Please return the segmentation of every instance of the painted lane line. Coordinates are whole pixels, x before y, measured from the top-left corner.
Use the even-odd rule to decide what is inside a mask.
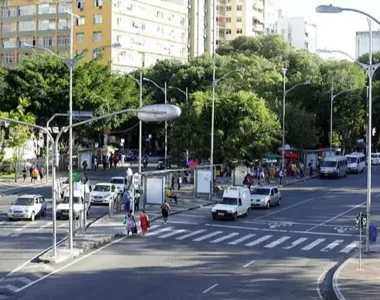
[[[181,230],[176,230],[172,232],[168,233],[158,237],[158,238],[162,239],[173,236],[174,235],[179,234],[187,231],[183,229],[179,229]]]
[[[272,235],[268,235],[264,236],[245,245],[246,246],[251,247],[259,244],[273,237]]]
[[[57,227],[61,228],[69,225],[65,223],[61,224]]]
[[[42,226],[35,231],[37,232],[50,226],[54,223],[52,222],[48,222],[48,223]]]
[[[286,236],[282,237],[272,242],[271,243],[264,246],[266,248],[272,248],[282,243],[291,238],[290,236]]]
[[[1,221],[0,224],[1,225],[7,222],[5,221]]]
[[[366,201],[362,202],[362,203],[355,206],[339,214],[323,222],[318,225],[314,226],[307,230],[306,230],[307,232],[311,231],[316,228],[329,222],[349,212],[361,206],[363,206],[364,203],[365,205],[367,201]]]
[[[257,220],[263,218],[264,218],[271,215],[276,214],[283,211],[287,210],[296,206],[298,206],[305,203],[309,202],[315,199],[316,198],[309,198],[309,199],[302,201],[292,205],[288,206],[287,207],[282,209],[276,210],[274,212],[266,214],[262,216],[254,218],[253,220]]]
[[[147,236],[153,236],[159,234],[163,232],[169,231],[173,229],[172,227],[168,227],[166,228],[162,228],[156,231],[155,231],[148,233],[147,232]]]
[[[322,252],[326,252],[335,248],[340,245],[340,244],[344,242],[344,240],[335,240],[335,241],[326,246],[325,248],[321,249]]]
[[[317,292],[320,300],[321,299],[325,299],[322,294],[321,290],[320,286],[321,288],[322,281],[325,276],[329,270],[330,270],[334,267],[335,263],[331,263],[333,264],[330,264],[328,268],[320,275],[317,281]]]
[[[306,251],[308,251],[320,244],[326,240],[321,238],[319,239],[318,239],[311,243],[301,249],[301,250]]]
[[[246,268],[253,264],[255,261],[256,260],[253,260],[249,262],[242,267],[245,268]]]
[[[255,236],[257,234],[249,234],[247,235],[246,235],[238,239],[228,243],[228,244],[232,245],[236,245]]]
[[[203,218],[210,216],[208,215],[206,216],[206,214],[204,215],[199,215],[185,214],[181,214],[181,218],[183,217],[198,218]]]
[[[289,249],[293,248],[307,240],[309,239],[307,238],[301,238],[297,239],[297,240],[293,242],[288,246],[283,247],[283,249]]]
[[[8,285],[0,285],[0,290],[8,290],[14,293],[16,293],[18,289],[18,287],[10,284],[6,284]]]
[[[291,221],[287,221],[289,222],[283,221],[285,222],[278,222],[281,223],[290,223],[293,225],[302,225],[311,226],[318,225],[320,224],[314,223],[297,222]],[[243,221],[240,223],[250,223],[261,224],[266,223],[271,224],[269,223],[274,223],[274,221],[265,220],[261,220],[259,221]],[[329,225],[331,224],[327,224],[325,225],[321,225],[321,227],[354,227],[352,226],[342,226],[338,224],[333,225],[335,224]]]
[[[22,231],[22,230],[27,228],[35,224],[32,223],[34,222],[29,222],[31,223],[28,223],[21,227],[15,229],[15,231]]]
[[[211,286],[202,292],[204,294],[208,293],[210,291],[218,286],[220,284],[215,284]]]
[[[357,247],[358,246],[358,242],[353,242],[347,246],[342,250],[339,252],[347,254],[348,253],[353,249]]]
[[[218,243],[225,240],[229,239],[235,236],[239,235],[240,234],[235,232],[230,234],[229,234],[225,236],[223,236],[214,240],[210,241],[210,243]]]
[[[380,197],[380,194],[378,194],[377,193],[376,198]]]
[[[169,224],[177,224],[192,225],[199,225],[200,223],[191,222],[181,221],[177,221],[169,220],[171,221],[167,221],[171,223]]]
[[[10,282],[18,281],[24,283],[24,284],[28,284],[32,282],[32,280],[28,278],[24,277],[20,277],[22,276],[18,277],[14,277],[6,278],[3,280],[2,281],[3,283]]]
[[[183,240],[190,237],[200,234],[204,232],[206,232],[206,230],[197,230],[199,231],[195,231],[184,235],[180,237],[177,237],[176,240]]]
[[[203,236],[197,238],[193,240],[193,241],[197,242],[205,240],[214,236],[219,235],[223,233],[223,231],[217,231],[210,233]]]

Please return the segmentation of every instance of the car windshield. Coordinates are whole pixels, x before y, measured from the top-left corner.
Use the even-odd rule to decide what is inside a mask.
[[[262,195],[269,195],[270,191],[270,189],[258,188],[254,189],[252,192],[251,190],[251,194]]]
[[[115,184],[124,184],[124,179],[119,179],[113,178],[112,180],[111,178],[109,182]]]
[[[355,157],[347,157],[347,163],[350,164],[357,163],[357,158]]]
[[[73,203],[76,204],[80,204],[81,202],[79,197],[73,197]],[[64,197],[61,203],[65,203],[65,204],[69,203],[69,197]]]
[[[377,154],[373,154],[372,153],[371,158],[378,158],[380,156]]]
[[[237,205],[237,199],[235,198],[226,198],[224,197],[221,202],[221,204],[228,205]]]
[[[321,167],[336,167],[337,162],[335,161],[323,161],[321,165]]]
[[[32,206],[34,203],[34,199],[32,198],[18,198],[15,203],[14,205],[25,206]]]
[[[110,190],[110,186],[106,185],[96,185],[93,191],[105,192],[109,192]]]

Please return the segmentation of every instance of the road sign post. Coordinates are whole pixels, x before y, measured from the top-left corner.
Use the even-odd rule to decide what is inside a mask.
[[[356,216],[356,223],[355,225],[358,229],[359,227],[359,270],[362,270],[362,261],[361,263],[362,257],[362,229],[367,227],[367,215],[361,212]]]

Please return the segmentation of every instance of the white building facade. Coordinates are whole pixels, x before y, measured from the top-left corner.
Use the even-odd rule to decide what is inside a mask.
[[[275,34],[276,32],[276,25],[278,18],[277,0],[264,0],[264,26],[265,34]]]
[[[309,22],[303,17],[282,17],[280,12],[280,16],[277,22],[276,29],[277,34],[281,35],[294,47],[298,49],[304,49],[316,54],[317,48],[317,26]]]
[[[155,64],[158,60],[173,59],[177,59],[184,63],[188,60],[189,35],[188,16],[188,6],[186,0],[154,0],[156,1],[143,0],[125,1],[119,0],[114,2],[112,9],[112,41],[115,43],[120,43],[121,47],[112,48],[112,70],[118,72],[127,73],[142,67],[148,67]]]
[[[369,31],[363,31],[359,32],[356,32],[356,48],[355,52],[356,58],[358,58],[363,55],[367,53],[369,53]],[[372,39],[373,51],[374,52],[380,51],[380,32],[378,31],[373,31]]]

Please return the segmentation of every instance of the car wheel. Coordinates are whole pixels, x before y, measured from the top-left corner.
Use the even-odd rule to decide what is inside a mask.
[[[281,198],[279,198],[277,204],[275,205],[280,206],[281,202]]]
[[[266,208],[269,209],[271,208],[271,204],[269,200],[266,205]]]
[[[34,221],[35,219],[35,214],[33,211],[30,218],[31,221]]]
[[[232,218],[234,219],[232,220],[236,220],[237,218],[237,213],[236,212],[234,213]]]
[[[217,220],[217,217],[215,216],[213,216],[213,220]]]
[[[248,207],[245,214],[246,217],[248,217],[249,211]]]

